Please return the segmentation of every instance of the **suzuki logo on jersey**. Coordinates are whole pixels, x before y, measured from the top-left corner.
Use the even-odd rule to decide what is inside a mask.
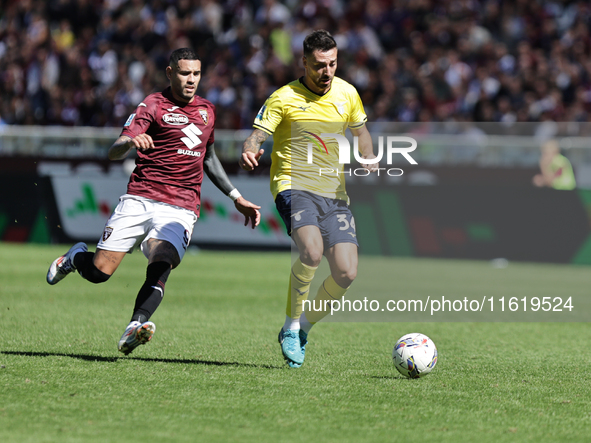
[[[201,156],[201,152],[197,151],[187,150],[182,149],[178,149],[177,152],[177,154],[187,155],[195,157],[199,157]]]
[[[187,116],[182,114],[170,113],[166,114],[165,113],[162,117],[163,121],[169,124],[174,125],[181,125],[188,124],[189,120]]]
[[[180,130],[187,136],[180,139],[189,149],[178,149],[177,153],[179,154],[188,155],[196,157],[200,157],[202,152],[198,151],[194,151],[192,150],[202,144],[202,141],[199,136],[202,135],[202,132],[195,124],[191,123],[190,125]]]

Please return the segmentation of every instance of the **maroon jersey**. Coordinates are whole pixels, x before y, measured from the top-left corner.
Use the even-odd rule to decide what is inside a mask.
[[[198,214],[200,205],[200,192],[203,175],[203,163],[206,147],[214,142],[215,107],[212,103],[198,96],[190,104],[175,101],[169,87],[162,92],[149,95],[130,116],[125,124],[121,135],[132,137],[145,133],[151,136],[156,148],[145,151],[137,150],[136,166],[128,183],[127,193],[152,199],[191,210]]]

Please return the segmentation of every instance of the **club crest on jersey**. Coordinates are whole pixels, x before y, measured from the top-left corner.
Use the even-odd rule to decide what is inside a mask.
[[[333,103],[337,108],[338,111],[341,115],[345,113],[345,111],[344,104],[345,106],[346,102],[333,102]]]
[[[198,109],[198,111],[202,118],[205,124],[207,125],[209,120],[208,113],[206,109]]]
[[[109,226],[106,226],[103,233],[102,237],[103,241],[106,241],[111,235],[113,231],[113,228]]]
[[[173,125],[184,125],[189,123],[189,119],[186,115],[173,113],[163,114],[162,118],[164,122]]]

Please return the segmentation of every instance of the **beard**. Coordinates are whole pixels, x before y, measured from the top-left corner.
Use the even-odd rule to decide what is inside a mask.
[[[176,86],[172,86],[172,88],[175,94],[176,95],[184,100],[188,102],[193,99],[196,93],[196,87],[193,88],[193,91],[190,92],[185,90],[185,86],[181,86],[180,85]]]

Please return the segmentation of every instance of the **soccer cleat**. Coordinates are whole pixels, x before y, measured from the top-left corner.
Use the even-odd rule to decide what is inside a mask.
[[[300,337],[296,331],[289,330],[285,331],[282,328],[278,336],[278,340],[281,346],[282,353],[285,359],[290,367],[300,367],[303,362],[304,358],[302,354],[301,349]],[[299,366],[293,366],[289,363],[292,363]]]
[[[85,243],[80,242],[71,247],[67,252],[67,253],[55,259],[49,268],[46,279],[50,285],[54,285],[60,281],[76,269],[73,262],[74,256],[79,252],[86,252],[88,249]]]
[[[300,347],[302,355],[302,359],[306,358],[305,357],[305,349],[307,342],[308,344],[307,337],[308,333],[305,333],[303,329],[300,329],[299,334],[300,343]],[[287,363],[289,367],[294,368],[300,368],[303,364],[304,363],[300,364],[288,360]]]
[[[290,360],[286,359],[286,361],[289,367],[292,368],[301,368],[301,367],[303,364],[304,363],[300,364],[296,363]]]
[[[132,321],[127,327],[118,344],[118,350],[127,356],[137,347],[150,341],[156,329],[155,323],[147,322],[141,323],[137,321]]]
[[[308,342],[307,339],[308,334],[303,331],[305,330],[301,329],[300,328],[299,335],[301,349],[302,359],[304,359],[305,355],[305,347]]]

